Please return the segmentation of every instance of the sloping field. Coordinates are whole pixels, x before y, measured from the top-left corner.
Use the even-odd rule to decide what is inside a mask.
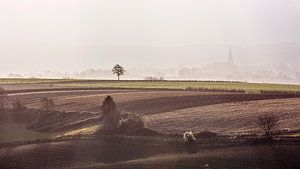
[[[254,94],[214,92],[186,91],[141,90],[83,90],[79,91],[52,91],[8,94],[12,103],[18,98],[30,108],[34,108],[38,109],[41,105],[40,101],[42,97],[47,97],[54,100],[55,106],[54,110],[75,111],[99,111],[99,108],[102,104],[102,102],[107,95],[111,95],[117,103],[120,110],[141,114],[152,114],[164,112],[193,107],[230,102],[236,102],[254,100],[300,97],[300,95],[292,94]]]
[[[17,141],[28,140],[40,139],[44,138],[48,138],[55,134],[47,133],[40,133],[32,131],[33,130],[26,129],[26,127],[24,124],[12,123],[5,123],[1,122],[0,125],[0,143],[5,142]]]
[[[96,140],[79,140],[77,141],[70,141],[47,143],[23,145],[21,146],[0,149],[0,168],[26,168],[30,169],[35,168],[43,168],[47,167],[52,168],[66,166],[76,166],[86,164],[97,163],[110,163],[120,161],[125,161],[139,158],[143,158],[162,153],[167,153],[184,152],[184,146],[169,145],[167,146],[163,145],[143,144],[135,144],[135,142],[130,143],[108,142]]]
[[[0,150],[0,168],[22,168],[26,169],[39,168],[90,168],[88,169],[97,168],[101,169],[106,168],[112,168],[117,169],[122,168],[126,169],[141,168],[151,169],[155,168],[168,169],[197,168],[209,168],[220,169],[222,168],[245,169],[259,168],[264,169],[274,169],[274,167],[282,168],[293,168],[299,164],[300,147],[296,145],[292,146],[283,145],[276,149],[272,149],[268,146],[261,146],[257,145],[249,146],[209,148],[193,147],[196,151],[192,154],[187,152],[184,145],[169,144],[161,145],[145,144],[110,142],[105,142],[97,140],[81,140],[77,141],[70,141],[47,143],[26,145],[8,148],[4,148]]]
[[[293,93],[260,94],[228,92],[209,92],[199,91],[140,89],[92,89],[82,90],[38,91],[33,92],[9,93],[9,99],[12,104],[17,98],[30,108],[31,114],[38,113],[41,106],[40,101],[43,96],[54,100],[55,106],[53,112],[43,116],[41,123],[34,124],[31,129],[44,128],[59,131],[63,130],[70,135],[85,133],[91,133],[98,128],[101,122],[100,106],[107,95],[111,95],[117,103],[118,109],[123,112],[136,113],[143,116],[146,126],[163,133],[181,134],[187,130],[192,130],[194,133],[207,130],[223,134],[241,133],[258,130],[256,122],[259,114],[272,113],[280,115],[280,128],[300,129],[300,95]],[[42,143],[8,147],[0,149],[0,168],[68,168],[72,167],[101,168],[176,168],[221,168],[255,168],[270,169],[278,164],[269,146],[245,146],[211,149],[207,150],[199,148],[195,154],[190,154],[183,144],[170,144],[158,135],[151,140],[160,140],[159,144],[148,139],[146,143],[137,142],[136,138],[131,139],[130,142],[122,142],[122,139],[110,142],[90,139]],[[294,164],[298,165],[297,158],[299,154],[299,146],[292,147],[282,147],[282,165],[288,160],[289,166],[282,166],[291,168]],[[27,113],[18,115],[25,119]]]
[[[55,109],[59,110],[72,111],[99,111],[99,108],[102,104],[102,102],[107,95],[111,95],[118,104],[120,108],[122,107],[121,103],[124,103],[132,101],[141,100],[145,100],[164,97],[168,97],[170,98],[174,97],[191,96],[204,95],[208,95],[213,94],[208,92],[186,91],[159,91],[137,90],[82,90],[78,91],[49,91],[39,92],[19,93],[9,94],[10,101],[13,102],[17,99],[19,99],[27,106],[31,108],[40,108],[40,101],[42,97],[47,97],[54,100],[55,105]]]
[[[193,168],[202,169],[253,169],[257,168],[262,169],[272,169],[279,168],[277,169],[297,168],[299,164],[298,156],[300,155],[299,147],[293,146],[282,146],[280,149],[274,150],[267,146],[242,146],[240,147],[232,147],[212,149],[200,149],[198,153],[194,154],[162,154],[143,159],[139,159],[122,162],[111,164],[104,164],[92,165],[85,167],[80,167],[76,168],[95,169],[130,169],[134,168],[153,169],[195,169]]]
[[[205,106],[191,108],[157,114],[143,116],[148,127],[164,133],[182,133],[187,130],[190,130],[194,132],[198,132],[206,130],[214,131],[214,132],[226,134],[245,132],[258,129],[257,120],[258,116],[267,113],[279,115],[280,119],[280,123],[278,127],[281,129],[287,128],[294,129],[300,129],[300,98],[295,98],[293,99],[278,99],[254,101],[250,101],[231,103],[227,103]]]
[[[44,120],[39,124],[31,126],[31,130],[37,127],[39,131],[53,131],[57,132],[74,129],[79,129],[88,125],[94,125],[100,123],[100,107],[104,99],[107,95],[111,95],[116,102],[118,107],[121,112],[134,113],[144,116],[148,126],[163,132],[168,132],[172,131],[177,133],[181,133],[185,130],[192,129],[196,131],[209,129],[214,131],[225,132],[227,133],[229,129],[223,126],[216,125],[214,129],[205,124],[207,123],[199,124],[199,119],[205,120],[205,116],[191,116],[190,113],[199,115],[201,113],[194,110],[204,111],[204,114],[213,118],[216,114],[215,110],[226,113],[226,109],[229,105],[221,105],[224,103],[232,103],[233,105],[227,109],[234,110],[238,108],[245,109],[244,105],[234,104],[239,102],[259,100],[264,100],[300,97],[296,94],[253,94],[222,92],[181,91],[163,90],[80,90],[76,91],[50,91],[22,93],[15,93],[9,94],[9,98],[12,103],[19,98],[28,108],[40,109],[41,105],[40,101],[42,97],[47,97],[54,100],[55,105],[54,108],[57,111],[66,111],[66,113],[62,112],[58,112],[55,114],[49,114],[43,118]],[[243,126],[244,121],[240,121],[241,126],[227,126],[233,131],[248,129],[250,126]],[[236,110],[240,113],[231,115],[237,118],[247,118],[248,112]],[[170,119],[174,119],[174,123],[180,123],[182,128],[178,129],[165,117],[169,117]],[[286,107],[281,105],[279,100],[277,110]],[[175,122],[179,118],[184,120],[181,122]],[[254,108],[260,102],[252,104]],[[217,116],[223,118],[221,113]],[[298,110],[298,107],[294,107],[295,111]],[[158,116],[147,116],[153,114]],[[259,109],[258,112],[265,112]],[[169,131],[163,128],[169,128]],[[226,125],[228,123],[222,122]],[[268,103],[262,106],[268,105]],[[210,105],[212,107],[206,107]],[[190,123],[188,120],[192,120]]]
[[[243,94],[221,93],[217,94],[212,93],[208,94],[205,94],[189,96],[171,97],[165,97],[161,94],[159,98],[148,99],[124,102],[119,104],[121,109],[131,112],[141,114],[154,114],[166,112],[172,112],[177,110],[195,107],[211,105],[219,104],[224,103],[238,102],[256,100],[263,100],[283,98],[289,98],[300,97],[297,95],[285,95],[263,94]]]

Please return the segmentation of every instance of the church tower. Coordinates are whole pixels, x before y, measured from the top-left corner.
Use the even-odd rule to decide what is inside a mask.
[[[229,49],[229,53],[228,60],[228,64],[234,65],[232,64],[234,64],[233,60],[232,51],[230,47]]]

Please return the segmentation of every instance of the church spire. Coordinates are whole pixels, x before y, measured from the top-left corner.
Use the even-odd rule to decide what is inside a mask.
[[[229,50],[228,63],[233,65],[234,64],[233,59],[231,47],[230,46]]]

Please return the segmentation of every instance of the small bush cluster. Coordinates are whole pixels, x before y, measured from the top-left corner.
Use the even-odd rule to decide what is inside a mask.
[[[98,132],[104,134],[105,133],[112,134],[132,132],[136,131],[138,129],[143,129],[145,128],[144,123],[141,117],[135,114],[121,114],[117,109],[116,105],[111,96],[107,96],[103,102],[102,107],[103,117],[101,131]]]
[[[197,91],[212,92],[225,92],[240,93],[246,93],[246,90],[238,89],[219,89],[215,88],[215,89],[197,87],[196,88],[194,87],[188,87],[186,88],[185,89],[185,90],[192,91]]]
[[[127,114],[120,120],[119,125],[119,127],[121,131],[124,131],[133,129],[144,128],[144,123],[141,117],[135,114]]]
[[[145,79],[147,81],[162,81],[165,79],[162,77],[156,77],[150,76],[146,76]]]

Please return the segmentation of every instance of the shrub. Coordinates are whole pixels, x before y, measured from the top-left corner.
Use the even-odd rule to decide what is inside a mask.
[[[191,144],[195,143],[196,139],[191,131],[186,131],[183,135],[184,142],[187,144]]]
[[[103,113],[103,121],[101,130],[107,131],[112,132],[110,131],[115,131],[118,129],[119,125],[120,114],[119,113],[116,107],[116,105],[111,96],[107,96],[103,102],[101,109],[102,109]]]
[[[119,127],[121,131],[125,131],[138,129],[146,127],[144,125],[144,123],[141,117],[135,114],[126,114],[125,117],[122,118],[119,122]]]

